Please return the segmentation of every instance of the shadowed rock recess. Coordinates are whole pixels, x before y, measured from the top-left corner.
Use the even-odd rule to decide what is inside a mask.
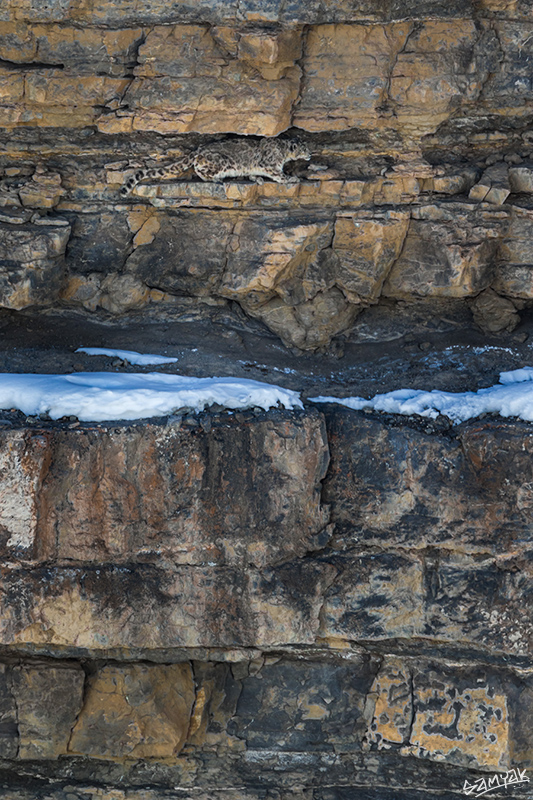
[[[303,410],[176,410],[170,417],[100,423],[0,411],[0,797],[5,800],[457,800],[474,784],[508,800],[533,796],[522,776],[533,778],[533,429],[530,423],[489,415],[460,424],[305,402]],[[0,372],[152,371],[111,357],[75,353],[80,346],[122,348],[177,357],[158,370],[169,374],[238,376],[266,381],[313,395],[368,396],[398,388],[474,390],[495,384],[500,371],[533,364],[533,2],[526,0],[2,0],[0,7]],[[302,141],[312,156],[285,164],[286,180],[256,182],[248,175],[204,182],[195,171],[143,178],[129,194],[120,188],[139,168],[160,169],[199,148],[240,139],[259,145],[263,136]],[[497,790],[494,776],[514,769],[515,782]]]

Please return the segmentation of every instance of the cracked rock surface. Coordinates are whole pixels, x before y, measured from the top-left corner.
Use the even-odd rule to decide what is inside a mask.
[[[150,372],[117,358],[75,352],[84,346],[165,354],[178,360],[156,368],[166,374],[252,378],[302,392],[303,410],[176,410],[171,416],[101,424],[0,410],[0,794],[3,800],[205,800],[460,800],[470,784],[509,775],[505,798],[530,797],[529,784],[516,782],[533,767],[533,434],[531,424],[488,414],[455,427],[447,418],[402,417],[310,402],[315,395],[365,396],[401,388],[471,391],[496,384],[500,372],[530,365],[533,336],[533,15],[530,0],[290,0],[174,0],[4,0],[0,8],[0,373]],[[159,169],[204,145],[277,138],[304,143],[312,158],[285,164],[286,180],[204,182],[190,170],[164,180],[145,178],[124,195],[121,185],[140,168]]]

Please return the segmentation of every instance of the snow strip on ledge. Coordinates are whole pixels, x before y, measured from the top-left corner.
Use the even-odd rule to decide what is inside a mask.
[[[229,409],[240,409],[259,407],[265,410],[279,405],[287,409],[303,408],[299,393],[274,385],[252,380],[220,377],[198,378],[158,373],[135,373],[82,372],[65,375],[0,373],[0,409],[15,408],[28,415],[48,414],[53,420],[72,415],[83,421],[130,420],[167,415],[180,408],[187,407],[199,411],[214,403]]]
[[[174,363],[178,361],[178,357],[169,357],[152,354],[144,354],[134,351],[116,349],[89,347],[80,347],[74,352],[97,356],[98,355],[109,356],[119,358],[133,365],[145,366],[150,365],[160,365],[170,363]]]
[[[417,415],[434,419],[441,414],[448,417],[455,424],[474,418],[488,412],[498,414],[503,417],[517,417],[526,421],[533,422],[533,367],[526,367],[516,370],[500,373],[499,384],[473,392],[454,393],[437,390],[430,391],[407,389],[401,389],[383,394],[378,394],[369,400],[358,397],[339,398],[324,396],[309,398],[310,402],[325,403],[336,403],[355,410],[372,409],[379,411],[404,415]]]

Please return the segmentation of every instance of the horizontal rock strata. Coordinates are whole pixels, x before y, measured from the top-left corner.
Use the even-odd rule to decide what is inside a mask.
[[[92,13],[80,19],[74,8],[65,16],[61,2],[50,3],[44,13],[15,7],[4,9],[0,54],[3,64],[0,82],[3,104],[1,124],[6,127],[31,125],[76,128],[92,125],[107,133],[153,130],[163,134],[193,132],[275,135],[293,125],[308,131],[346,130],[355,127],[383,132],[394,130],[407,139],[418,139],[459,113],[466,117],[505,113],[520,119],[532,97],[527,78],[531,20],[498,19],[490,8],[478,16],[466,3],[463,16],[453,17],[437,7],[436,19],[404,19],[386,22],[363,15],[342,22],[333,8],[325,25],[296,15],[282,28],[273,17],[259,13],[239,19],[229,13],[212,27],[208,8],[198,24],[184,21],[170,26],[139,12],[134,27],[116,28],[117,17],[103,17],[93,3]],[[119,3],[112,10],[124,25],[127,13],[120,18]]]
[[[230,764],[243,797],[256,797],[247,784],[272,770],[271,786],[288,789],[303,780],[309,791],[320,791],[322,762],[338,788],[373,786],[364,770],[397,768],[399,797],[415,779],[429,789],[439,777],[433,770],[407,778],[404,758],[449,764],[459,785],[476,770],[502,771],[527,764],[533,743],[527,722],[531,700],[531,626],[528,613],[531,585],[529,505],[531,431],[526,423],[471,422],[450,433],[392,424],[387,418],[328,406],[322,411],[203,415],[194,426],[178,420],[140,426],[57,423],[3,431],[1,447],[4,482],[0,520],[3,537],[1,655],[2,741],[3,774],[22,759],[37,781],[44,767],[61,782],[63,762],[76,777],[72,796],[85,792],[83,758],[112,763],[128,782],[143,759],[157,759],[162,769],[146,779],[156,799],[179,780],[187,797],[201,793],[208,775],[221,781]],[[306,761],[305,779],[299,776],[299,757]],[[214,747],[221,763],[209,762]]]
[[[518,324],[517,302],[533,298],[528,234],[533,219],[531,210],[521,207],[494,208],[489,205],[441,202],[369,207],[359,202],[339,210],[317,207],[258,210],[217,208],[186,210],[117,207],[78,214],[66,208],[46,226],[5,211],[0,226],[0,246],[4,249],[2,302],[5,308],[50,307],[52,303],[116,316],[130,310],[150,307],[155,315],[183,297],[223,304],[235,300],[246,313],[266,324],[286,345],[312,351],[329,344],[333,336],[352,327],[362,311],[384,298],[408,300],[473,299],[491,287],[498,302]],[[496,313],[495,332],[506,329],[507,317],[499,321]],[[225,197],[234,185],[218,187]]]
[[[304,411],[203,412],[179,409],[169,418],[102,424],[28,417],[8,409],[0,417],[0,793],[7,800],[193,800],[455,800],[488,788],[510,800],[531,794],[525,778],[533,763],[532,567],[533,443],[531,425],[487,416],[459,426],[307,403]],[[19,371],[130,369],[123,361],[73,354],[83,344],[175,354],[182,374],[235,374],[279,382],[307,395],[373,393],[399,387],[477,389],[528,358],[533,282],[532,7],[526,0],[290,0],[165,0],[3,0],[0,9],[0,318],[3,368]],[[258,144],[265,138],[304,144],[311,157],[287,162],[280,182],[238,167],[226,181],[206,181],[193,168],[160,175],[156,172],[214,143]],[[141,177],[130,192],[120,190],[141,168]]]
[[[9,259],[0,262],[5,288],[0,288],[0,304],[9,309],[61,305],[91,313],[117,315],[146,306],[156,318],[162,308],[185,296],[222,304],[234,302],[291,347],[314,351],[327,348],[334,337],[357,326],[361,312],[384,299],[476,298],[491,288],[492,311],[475,310],[473,323],[490,334],[513,329],[519,322],[522,302],[533,300],[529,240],[533,163],[531,159],[529,62],[533,27],[530,11],[518,4],[456,2],[331,4],[229,3],[207,2],[196,8],[183,4],[91,4],[90,9],[53,1],[45,6],[12,0],[3,8],[0,41],[0,248],[11,250]],[[301,134],[312,152],[311,163],[288,166],[288,177],[300,177],[300,183],[249,182],[204,183],[189,174],[175,181],[142,182],[127,199],[119,195],[122,182],[140,165],[160,167],[201,145],[230,136],[292,137]],[[43,255],[42,233],[34,227],[42,219],[66,227],[57,243]],[[25,247],[14,246],[11,225],[19,225]]]

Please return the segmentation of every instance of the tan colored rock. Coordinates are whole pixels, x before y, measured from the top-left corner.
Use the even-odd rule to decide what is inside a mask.
[[[484,333],[491,334],[514,330],[520,321],[520,317],[514,304],[508,299],[502,297],[491,289],[486,289],[470,302],[474,320]]]
[[[70,234],[70,226],[43,226],[30,223],[14,225],[1,223],[0,228],[0,306],[15,309],[19,309],[34,305],[45,305],[57,299],[63,281],[65,269],[64,254]]]
[[[500,294],[516,298],[529,299],[533,297],[533,214],[530,209],[513,206],[511,213],[509,225],[501,243],[500,252],[501,262],[498,266],[492,288]]]
[[[529,265],[511,264],[499,265],[496,277],[492,285],[495,291],[502,295],[509,296],[514,298],[533,299],[533,264]]]
[[[387,748],[392,744],[404,744],[408,741],[413,714],[413,702],[410,670],[402,659],[391,656],[386,656],[374,681],[369,696],[374,702],[372,719],[367,730],[365,740],[366,748],[376,744],[379,749]]]
[[[138,206],[140,207],[135,207],[128,211],[126,218],[126,221],[129,229],[132,233],[136,234],[142,227],[153,215],[153,210],[144,206]],[[118,182],[119,184],[123,182],[124,178],[123,176]]]
[[[13,668],[13,692],[17,703],[19,736],[20,740],[18,757],[22,759],[55,759],[66,754],[72,729],[82,705],[85,674],[79,665],[56,667],[27,665]]]
[[[18,102],[23,98],[25,81],[24,74],[20,73],[1,67],[0,70],[0,99],[3,105],[10,105]]]
[[[236,224],[230,241],[225,273],[219,291],[225,297],[238,300],[248,313],[261,320],[288,345],[306,349],[315,349],[326,346],[334,336],[351,325],[359,310],[350,303],[336,284],[343,288],[339,279],[337,258],[330,248],[332,229],[330,220],[299,225],[295,222],[265,216],[260,219],[253,217]]]
[[[344,182],[340,192],[340,203],[343,207],[345,205],[358,207],[364,202],[366,202],[365,189],[367,186],[366,182],[361,180],[348,180]]]
[[[92,124],[102,113],[102,107],[117,108],[130,80],[124,77],[135,58],[134,49],[143,34],[139,28],[106,31],[95,28],[82,29],[62,24],[20,26],[21,22],[13,21],[0,31],[0,58],[15,62],[18,68],[12,70],[0,69],[0,100],[4,101],[0,113],[0,122],[9,128],[17,124],[74,128]],[[29,64],[27,70],[20,69],[25,63]]]
[[[85,276],[73,276],[68,279],[61,293],[60,298],[68,302],[76,304],[80,303],[83,307],[90,311],[94,311],[97,307],[100,294],[100,289],[102,278],[100,274],[95,273]]]
[[[83,707],[72,733],[69,745],[69,752],[103,759],[146,758],[167,758],[177,755],[184,745],[188,730],[195,694],[191,667],[188,663],[171,665],[138,665],[104,666],[91,678]]]
[[[52,208],[56,206],[66,192],[61,185],[61,176],[57,173],[48,173],[44,171],[36,171],[30,180],[29,180],[19,189],[18,193],[23,206],[31,208]]]
[[[241,181],[218,183],[207,183],[190,181],[168,182],[141,184],[136,187],[132,194],[145,198],[156,208],[176,208],[185,205],[204,208],[237,208],[256,207],[272,209],[303,207],[359,207],[363,201],[363,191],[366,186],[365,182],[330,180],[326,174],[326,180],[313,175],[313,180],[299,183],[281,183],[266,181],[263,185]],[[108,174],[111,182],[121,183],[126,175],[125,169],[122,173]],[[402,191],[395,194],[400,198],[405,198],[406,194]],[[415,198],[409,197],[409,203]]]
[[[0,59],[45,68],[1,71],[0,94],[7,98],[0,115],[2,125],[79,127],[96,124],[103,133],[125,133],[137,130],[154,130],[164,133],[195,131],[204,133],[231,132],[272,136],[294,124],[312,131],[355,128],[396,130],[407,143],[433,131],[467,103],[470,117],[485,113],[521,115],[531,98],[524,56],[531,48],[528,27],[515,20],[499,21],[494,29],[483,21],[477,27],[467,15],[419,20],[394,22],[390,19],[414,20],[410,5],[387,14],[369,5],[362,16],[338,1],[330,14],[307,9],[303,16],[288,9],[253,10],[235,6],[221,14],[217,4],[207,3],[197,15],[182,4],[173,16],[155,0],[157,13],[136,3],[111,9],[96,6],[64,9],[57,1],[41,13],[18,8],[18,0],[10,0],[10,8],[4,11],[5,33],[0,31]],[[140,61],[133,83],[128,76],[142,35],[140,24],[146,24],[147,37],[140,49]],[[300,62],[305,73],[300,92]],[[278,18],[286,20],[284,26],[275,27]],[[204,16],[215,21],[206,26]]]
[[[486,169],[481,178],[471,189],[469,193],[469,199],[473,200],[482,201],[498,205],[502,205],[511,193],[511,187],[509,181],[509,166],[504,162],[500,162]]]
[[[315,25],[309,31],[303,64],[304,78],[301,103],[295,109],[294,124],[309,130],[341,130],[353,127],[372,128],[395,128],[409,139],[417,140],[422,135],[432,132],[454,112],[459,104],[477,99],[487,75],[495,67],[491,59],[497,43],[491,31],[480,31],[470,19],[437,20],[426,20],[415,27],[412,23],[401,22],[384,25]]]
[[[330,130],[344,130],[355,126],[366,128],[379,124],[378,111],[386,100],[389,77],[396,57],[405,44],[412,27],[409,23],[377,26],[331,24],[314,26],[309,30],[302,67],[304,72],[301,100],[294,113],[294,125],[311,131]]]
[[[181,133],[191,131],[211,133],[228,131],[245,134],[276,135],[290,126],[291,111],[298,94],[300,75],[300,67],[288,65],[288,44],[274,49],[283,60],[279,68],[260,48],[267,43],[255,40],[255,52],[252,36],[245,33],[243,45],[247,60],[243,61],[231,56],[208,28],[192,25],[177,25],[170,27],[157,27],[150,32],[139,51],[139,65],[135,70],[136,77],[123,99],[134,115],[133,130],[155,130],[165,133]],[[265,78],[247,61],[262,58],[268,58],[264,64],[269,77]]]
[[[451,115],[462,102],[474,100],[480,92],[488,69],[478,55],[478,48],[482,53],[486,46],[474,22],[469,19],[449,20],[427,20],[411,31],[409,37],[394,63],[390,76],[389,101],[398,120],[397,125],[409,135],[417,137],[435,131],[439,125]]]
[[[105,74],[115,77],[123,77],[130,64],[136,60],[134,50],[142,37],[142,29],[138,27],[106,30],[98,27],[74,27],[63,24],[50,24],[46,25],[34,25],[27,29],[27,34],[37,43],[37,61],[48,63],[62,63],[66,71],[72,75],[93,74]]]
[[[322,419],[315,416],[299,419],[286,414],[280,424],[267,420],[215,424],[210,432],[192,436],[178,426],[158,425],[112,433],[105,429],[64,431],[54,444],[42,435],[27,439],[14,431],[3,432],[6,476],[11,465],[12,480],[6,480],[1,521],[13,540],[7,553],[14,554],[16,546],[30,549],[38,525],[38,549],[46,558],[92,562],[152,561],[159,557],[170,558],[173,563],[204,565],[208,562],[224,565],[253,564],[264,566],[306,552],[328,524],[328,512],[320,506],[321,483],[327,466],[328,454]],[[211,492],[202,489],[208,476],[215,476]],[[35,521],[37,507],[46,507],[50,511]],[[221,487],[234,487],[230,496],[220,494]],[[237,441],[239,458],[232,460]],[[259,485],[263,486],[259,505],[257,495]],[[70,477],[65,484],[65,469]],[[12,517],[18,511],[21,520]]]
[[[282,215],[271,212],[256,214],[217,213],[176,217],[162,212],[150,217],[140,216],[129,223],[136,225],[145,220],[135,237],[146,233],[146,246],[137,248],[127,261],[128,273],[152,287],[171,293],[203,296],[208,294],[238,301],[247,313],[261,320],[289,346],[313,349],[327,346],[333,336],[350,326],[358,312],[346,288],[345,294],[336,254],[330,249],[333,230],[332,221],[311,215]]]
[[[107,566],[100,564],[91,566],[23,569],[6,567],[3,574],[5,593],[2,604],[2,643],[16,649],[28,646],[36,652],[59,648],[63,654],[76,655],[84,651],[96,657],[133,650],[143,659],[154,650],[172,651],[190,647],[241,648],[315,644],[324,592],[334,576],[335,568],[330,564],[303,559],[292,559],[276,566],[262,569],[252,568],[179,565],[169,570],[163,557],[161,565]]]
[[[418,179],[411,176],[392,175],[385,178],[378,178],[368,183],[363,193],[363,200],[369,203],[373,203],[377,205],[390,205],[412,203],[416,201],[420,193],[420,183]]]
[[[312,298],[325,284],[314,285],[310,273],[321,253],[331,242],[332,226],[329,220],[299,224],[297,220],[279,219],[273,215],[261,215],[261,217],[246,217],[235,224],[229,244],[225,272],[219,290],[224,297],[241,301],[246,300],[248,307],[259,305],[277,295],[287,302],[295,304]]]
[[[261,647],[272,647],[281,646],[287,643],[300,643],[315,644],[320,629],[323,606],[323,598],[326,587],[332,582],[336,569],[330,564],[305,564],[303,559],[282,564],[278,568],[248,573],[249,594],[247,600],[247,607],[256,626],[253,641]],[[304,607],[295,599],[294,586],[306,587],[306,600]]]
[[[253,316],[264,322],[270,330],[277,334],[288,347],[297,347],[304,350],[314,350],[326,347],[334,336],[348,329],[362,309],[347,300],[344,294],[338,288],[334,287],[317,293],[312,299],[293,306],[279,298],[275,298],[258,307],[242,303],[243,307]]]
[[[415,714],[407,752],[418,757],[492,770],[505,770],[509,768],[509,717],[506,696],[497,685],[483,679],[479,672],[474,676],[453,681],[437,672],[427,670],[426,672],[418,671],[414,677],[414,694]]]
[[[333,568],[301,556],[324,546],[330,535],[327,510],[320,506],[321,485],[328,459],[323,421],[315,411],[302,415],[280,411],[259,419],[250,413],[242,422],[226,415],[213,419],[211,430],[182,428],[178,425],[54,428],[55,438],[44,442],[46,476],[33,495],[40,508],[38,540],[34,550],[16,551],[17,541],[5,554],[12,564],[14,557],[46,559],[47,567],[4,567],[3,643],[32,643],[38,647],[87,648],[96,652],[121,647],[142,649],[207,646],[247,646],[314,642],[324,588]],[[30,481],[40,474],[42,461],[26,459]],[[14,482],[5,486],[15,503],[21,491]],[[6,443],[19,441],[15,431],[6,431]],[[305,604],[293,587],[305,586]]]
[[[499,16],[503,14],[508,15],[513,17],[518,16],[522,16],[527,17],[531,10],[528,5],[524,0],[501,0],[481,0],[480,4],[480,8],[486,11],[491,12]]]
[[[380,295],[383,283],[394,263],[400,254],[409,225],[409,212],[388,211],[379,213],[362,212],[349,216],[338,216],[335,225],[334,252],[338,255],[340,263],[337,283],[348,296],[366,300],[375,301]]]
[[[420,150],[413,150],[402,155],[402,160],[394,164],[391,170],[386,173],[388,175],[400,175],[414,177],[420,179],[426,179],[431,178],[440,173],[440,169],[433,166],[422,156]]]
[[[502,242],[500,248],[500,257],[503,264],[522,265],[533,265],[533,211],[530,209],[513,206],[511,213],[507,230],[502,238]]]
[[[0,31],[0,59],[19,63],[35,59],[37,51],[37,43],[30,27],[21,21],[3,21]]]
[[[135,248],[139,246],[150,244],[152,243],[157,233],[160,229],[160,223],[157,217],[151,215],[143,224],[136,233],[133,240],[133,247]]]
[[[302,52],[302,30],[295,28],[272,32],[262,29],[240,32],[238,39],[238,58],[242,61],[257,69],[266,80],[279,80],[287,69],[294,66],[295,62],[301,58]]]
[[[203,26],[189,25],[176,25],[172,26],[156,26],[149,34],[139,49],[138,62],[135,72],[136,76],[143,78],[153,78],[166,76],[173,78],[205,78],[221,76],[222,69],[228,62],[228,53],[220,49],[209,29]]]
[[[149,300],[149,288],[141,281],[131,275],[112,274],[105,277],[100,286],[100,292],[98,300],[98,305],[113,314],[120,314],[135,308],[139,308],[146,304]]]
[[[142,36],[141,28],[106,30],[95,27],[82,28],[70,26],[66,24],[24,24],[20,22],[3,22],[0,34],[0,58],[18,64],[37,62],[58,66],[78,74],[100,72],[118,76],[124,74],[127,61],[133,57],[132,49]]]
[[[383,295],[391,297],[462,297],[476,294],[488,287],[493,277],[493,264],[497,244],[508,215],[495,212],[478,212],[470,206],[455,204],[444,207],[423,206],[413,212],[413,216],[401,255],[395,263],[383,287]]]
[[[133,127],[134,117],[133,112],[126,110],[118,109],[112,113],[106,112],[98,117],[97,123],[98,129],[101,133],[113,135],[114,134],[133,133]]]
[[[159,290],[153,289],[150,292],[150,301],[158,303],[159,302],[168,302],[173,300],[172,296]]]
[[[394,638],[409,638],[421,635],[424,630],[424,580],[422,566],[417,558],[395,552],[381,552],[376,554],[359,554],[351,553],[342,566],[333,583],[326,592],[321,617],[320,636],[325,638],[332,637],[352,640],[363,639],[380,640]]]
[[[375,698],[375,710],[366,737],[367,746],[377,745],[378,749],[388,748],[392,745],[403,745],[401,752],[423,758],[481,769],[504,770],[509,768],[511,730],[506,691],[497,676],[487,676],[483,670],[471,671],[449,670],[442,672],[430,665],[409,665],[402,659],[388,656],[376,677],[370,696]]]
[[[420,187],[423,191],[440,193],[448,195],[461,194],[468,193],[475,183],[478,176],[478,169],[466,167],[458,172],[450,172],[447,174],[439,175],[423,180]]]
[[[20,106],[8,105],[0,105],[0,126],[7,128],[14,126],[19,120],[22,114],[22,109]],[[6,86],[2,87],[2,77],[0,74],[0,94]],[[23,93],[23,83],[21,87]]]
[[[99,114],[98,107],[109,105],[121,98],[130,82],[127,79],[96,75],[79,75],[75,77],[58,70],[29,71],[25,79],[25,121],[44,126],[55,126],[78,127],[92,124]]]
[[[133,209],[127,213],[127,224],[131,232],[135,234],[133,241],[133,248],[140,246],[150,244],[154,241],[155,235],[159,232],[161,225],[160,218],[148,207],[143,206]]]

